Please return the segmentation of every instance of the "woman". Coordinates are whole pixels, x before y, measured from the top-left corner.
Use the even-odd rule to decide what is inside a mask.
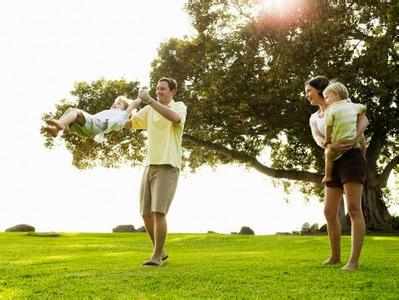
[[[333,170],[333,180],[325,184],[325,204],[324,213],[326,218],[331,250],[331,256],[322,264],[327,265],[340,263],[341,259],[341,249],[340,245],[341,231],[338,214],[340,202],[344,192],[347,208],[351,222],[351,235],[352,239],[351,254],[348,263],[341,269],[351,271],[357,268],[365,232],[365,224],[361,206],[361,199],[363,184],[365,178],[366,164],[365,160],[360,150],[353,148],[364,132],[368,124],[367,117],[363,114],[358,116],[357,125],[357,137],[351,141],[342,141],[333,143],[331,146],[334,151],[341,152],[346,151],[340,158],[334,161]],[[322,93],[329,83],[328,79],[322,76],[318,76],[311,79],[305,83],[305,89],[306,97],[309,101],[311,105],[320,107],[318,111],[311,115],[310,120],[310,124],[313,138],[320,147],[324,148],[324,128],[325,126],[324,115],[327,105]]]

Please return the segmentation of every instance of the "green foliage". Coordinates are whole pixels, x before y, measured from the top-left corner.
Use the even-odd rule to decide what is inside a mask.
[[[367,105],[370,124],[366,132],[369,145],[367,153],[368,171],[371,178],[377,180],[399,153],[398,132],[399,127],[398,90],[399,83],[398,60],[398,17],[399,4],[393,1],[327,1],[323,0],[301,1],[282,12],[261,8],[262,1],[210,0],[199,1],[189,0],[185,6],[196,32],[194,36],[182,39],[173,38],[160,45],[158,56],[152,63],[151,81],[152,93],[159,78],[166,76],[175,78],[178,83],[178,99],[183,101],[189,108],[184,132],[198,139],[216,144],[235,153],[242,153],[247,157],[258,158],[266,151],[271,151],[271,163],[266,164],[272,168],[293,171],[323,172],[324,162],[322,149],[313,141],[309,126],[309,115],[318,108],[311,107],[304,97],[304,82],[310,77],[318,74],[341,79],[348,87],[353,100]],[[98,164],[113,167],[127,161],[133,165],[143,160],[143,135],[137,131],[110,133],[106,146],[99,145],[90,140],[84,140],[67,132],[63,135],[67,149],[72,152],[74,165],[80,168],[89,168]],[[108,107],[116,95],[123,94],[134,97],[139,83],[133,82],[100,80],[92,83],[77,83],[72,94],[76,98],[74,102],[61,101],[54,113],[47,114],[43,117],[59,116],[69,106],[79,107],[93,113]],[[203,165],[215,166],[236,161],[209,148],[185,141],[184,162],[193,170]],[[321,186],[305,183],[301,187],[301,191],[310,194],[321,195]],[[373,188],[384,188],[384,182],[372,183]],[[287,190],[292,182],[280,180]],[[51,147],[53,142],[46,140],[46,146]],[[386,173],[390,173],[395,167],[390,166]]]
[[[60,237],[54,238],[36,237],[18,233],[0,233],[0,298],[9,299],[149,299],[153,298],[174,299],[216,299],[291,299],[334,299],[338,298],[363,299],[397,299],[397,287],[399,283],[399,237],[366,237],[359,270],[354,272],[342,272],[339,266],[321,266],[321,262],[327,258],[329,251],[328,236],[253,236],[210,234],[169,234],[167,248],[170,257],[161,268],[141,267],[142,262],[146,260],[151,251],[151,243],[146,235],[137,233],[93,234],[63,233]],[[342,242],[343,258],[349,257],[350,237],[344,236]]]
[[[318,223],[314,223],[310,228],[311,233],[315,234],[319,232],[319,227]]]
[[[100,165],[107,167],[116,167],[121,164],[128,163],[134,166],[143,161],[145,140],[143,134],[139,131],[124,130],[119,132],[112,132],[107,135],[106,142],[102,144],[95,143],[93,139],[83,138],[65,129],[62,136],[66,147],[73,155],[73,164],[80,169],[85,169]],[[124,95],[131,99],[135,99],[139,86],[139,82],[127,82],[123,79],[119,80],[109,80],[101,79],[91,83],[81,82],[76,83],[74,89],[71,93],[74,99],[68,100],[64,99],[57,105],[54,112],[44,114],[43,120],[51,118],[58,118],[70,107],[78,108],[93,114],[106,109],[109,109],[116,97],[120,95]],[[51,149],[54,145],[54,140],[45,135],[45,146]]]
[[[310,224],[307,222],[305,222],[302,226],[301,230],[301,234],[309,234],[311,233]]]
[[[271,149],[272,167],[281,169],[318,172],[323,173],[323,151],[312,139],[308,121],[310,114],[316,110],[304,97],[304,81],[317,74],[342,80],[348,87],[353,101],[367,104],[370,124],[366,133],[370,146],[367,155],[370,170],[378,175],[399,152],[398,133],[399,124],[398,95],[399,78],[398,67],[398,4],[393,1],[298,1],[298,6],[279,13],[272,10],[261,10],[260,1],[188,1],[186,9],[197,32],[193,37],[182,39],[171,39],[161,45],[151,76],[153,85],[160,76],[166,75],[176,78],[179,83],[179,96],[188,106],[186,132],[203,140],[222,145],[229,149],[256,157],[265,149]],[[186,151],[186,158],[193,169],[209,162],[213,165],[232,162],[213,151]],[[320,187],[305,184],[302,191],[320,194]],[[186,145],[189,150],[196,145]]]

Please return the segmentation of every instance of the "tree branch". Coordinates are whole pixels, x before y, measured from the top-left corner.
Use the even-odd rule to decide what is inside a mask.
[[[255,18],[244,12],[242,8],[241,7],[240,1],[235,1],[237,2],[232,1],[230,6],[236,9],[240,15],[248,19],[253,22],[254,20],[255,22]]]
[[[399,156],[397,156],[389,162],[386,166],[381,174],[378,179],[378,183],[380,187],[386,187],[389,176],[391,172],[399,163]]]
[[[203,147],[229,157],[233,160],[247,165],[266,175],[274,178],[294,180],[317,183],[317,184],[321,184],[322,176],[316,173],[314,173],[303,171],[275,169],[268,167],[259,162],[256,158],[248,155],[244,153],[232,150],[222,145],[202,140],[198,138],[188,134],[183,134],[183,141],[191,143],[201,147]]]

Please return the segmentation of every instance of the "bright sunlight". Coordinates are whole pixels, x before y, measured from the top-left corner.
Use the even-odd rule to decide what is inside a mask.
[[[263,0],[262,4],[263,4],[264,9],[277,12],[281,14],[292,10],[298,7],[300,0]]]

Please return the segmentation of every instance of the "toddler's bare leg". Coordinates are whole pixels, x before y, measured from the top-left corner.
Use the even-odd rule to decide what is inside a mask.
[[[64,113],[59,120],[56,119],[52,119],[45,121],[49,124],[61,130],[65,129],[68,125],[74,122],[77,118],[77,116],[79,112],[78,110],[72,108],[68,108]]]
[[[70,108],[65,111],[65,112],[61,117],[59,120],[55,119],[51,119],[46,121],[50,126],[43,127],[43,130],[51,135],[51,136],[56,137],[60,131],[64,130],[64,129],[72,123],[76,121],[77,122],[81,125],[83,126],[85,124],[85,120],[84,116],[78,109]]]
[[[322,181],[323,184],[332,180],[333,162],[334,158],[336,157],[336,153],[333,151],[332,151],[329,147],[325,149],[325,175]]]
[[[72,123],[76,121],[77,122],[82,126],[85,124],[85,119],[83,114],[78,109],[70,108],[61,116],[60,120],[52,119],[51,119],[46,122],[56,127],[60,130],[64,129]]]
[[[57,128],[59,131],[64,129],[66,127],[63,127],[61,123],[60,124],[59,120],[54,119],[50,119],[45,121],[47,122],[47,123],[53,127]]]
[[[76,121],[77,122],[81,125],[83,126],[85,122],[85,119],[82,113],[77,109],[73,108],[69,108],[61,117],[59,120],[59,124],[64,130],[67,126]]]
[[[58,134],[60,130],[57,127],[53,126],[46,126],[42,128],[43,131],[49,134],[53,137],[56,137]]]

